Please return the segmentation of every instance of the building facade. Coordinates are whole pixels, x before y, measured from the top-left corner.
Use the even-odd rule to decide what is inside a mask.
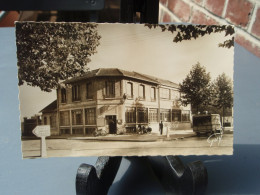
[[[127,133],[135,133],[138,126],[148,126],[152,128],[152,132],[159,133],[159,122],[161,121],[170,128],[173,123],[178,125],[179,129],[191,128],[191,112],[190,106],[181,106],[179,102],[180,95],[178,85],[173,82],[134,72],[126,71],[114,68],[103,68],[91,71],[82,76],[65,81],[57,90],[56,110],[43,113],[42,118],[47,117],[46,122],[51,124],[50,118],[57,118],[56,123],[52,122],[52,134],[66,135],[82,135],[91,136],[97,129],[101,129],[110,134]]]
[[[59,120],[58,116],[57,107],[57,100],[54,100],[54,101],[40,111],[42,113],[41,118],[42,125],[50,125],[51,133],[51,135],[58,135],[61,133],[58,130],[58,125],[57,121]]]

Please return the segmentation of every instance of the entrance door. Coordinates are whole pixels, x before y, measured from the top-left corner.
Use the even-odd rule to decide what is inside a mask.
[[[106,121],[109,126],[109,134],[116,134],[117,130],[116,115],[107,115],[106,117]]]

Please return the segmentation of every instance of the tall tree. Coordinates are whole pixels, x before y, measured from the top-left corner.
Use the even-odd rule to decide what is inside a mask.
[[[60,80],[64,80],[84,73],[88,70],[87,65],[90,61],[90,56],[96,53],[96,48],[98,47],[100,38],[97,31],[97,24],[89,23],[56,23],[34,22],[16,22],[16,35],[18,66],[18,73],[19,85],[26,83],[31,86],[38,86],[41,90],[49,92],[57,87]]]
[[[211,95],[211,91],[210,82],[211,78],[209,73],[207,73],[205,67],[201,66],[199,62],[198,63],[192,66],[192,68],[189,73],[180,85],[180,91],[182,95],[181,97],[181,101],[183,105],[186,105],[191,104],[192,108],[197,110],[196,111],[198,112],[201,106],[206,106],[209,104]]]
[[[228,108],[232,108],[233,104],[233,93],[232,82],[230,78],[229,79],[225,73],[220,74],[213,83],[213,85],[212,85],[214,90],[213,97],[213,106],[217,107],[218,109],[222,109],[222,116],[225,117],[225,109]]]
[[[153,28],[160,27],[162,31],[162,32],[167,31],[173,33],[177,32],[176,33],[175,37],[173,38],[173,42],[177,43],[182,41],[185,40],[197,39],[198,37],[202,37],[205,35],[213,33],[218,33],[225,32],[225,36],[228,38],[223,43],[219,43],[219,47],[221,47],[230,48],[234,46],[234,36],[232,36],[235,32],[233,26],[227,25],[168,25],[150,24],[146,24],[144,25],[150,28],[150,29]]]

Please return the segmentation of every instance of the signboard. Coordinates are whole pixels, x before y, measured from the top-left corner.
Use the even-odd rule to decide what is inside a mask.
[[[50,130],[50,125],[43,125],[39,126],[35,126],[37,127],[31,132],[38,137],[44,137],[49,136],[51,135]]]
[[[38,137],[41,137],[41,157],[47,157],[47,149],[45,137],[51,135],[50,130],[50,125],[40,125],[42,126],[37,126],[33,129],[32,133]]]

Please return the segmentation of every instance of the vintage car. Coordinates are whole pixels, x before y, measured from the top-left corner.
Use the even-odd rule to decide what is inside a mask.
[[[220,115],[218,114],[203,114],[201,115],[194,115],[193,118],[193,131],[198,135],[204,134],[205,135],[209,135],[214,133],[218,133],[222,132],[222,128],[220,119]]]

